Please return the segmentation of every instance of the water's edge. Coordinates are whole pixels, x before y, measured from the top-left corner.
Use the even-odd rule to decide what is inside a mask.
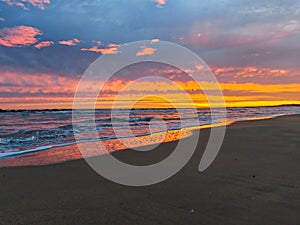
[[[29,165],[24,165],[16,163],[16,165],[12,163],[5,164],[1,163],[6,161],[5,160],[18,162],[17,161],[24,158],[22,157],[25,156],[29,159],[31,154],[37,153],[45,151],[55,151],[55,149],[60,149],[64,147],[76,148],[78,144],[83,144],[81,143],[73,143],[75,144],[70,144],[52,147],[36,149],[26,151],[22,152],[15,152],[15,154],[5,156],[0,158],[0,167],[7,167],[38,166],[58,164],[70,161],[82,159],[83,157],[78,158],[53,161],[48,163],[41,163]],[[208,129],[221,126],[229,126],[240,122],[249,121],[257,121],[262,120],[273,119],[279,117],[283,117],[296,115],[300,115],[300,114],[290,114],[284,115],[275,115],[263,117],[241,119],[239,120],[228,120],[222,123],[198,126],[186,128],[183,128],[179,130],[174,130],[171,132],[185,132],[185,135],[182,135],[179,137],[168,139],[162,142],[170,142],[189,137],[189,136],[193,135],[193,131],[201,129]],[[133,147],[138,147],[156,144],[158,143],[153,142],[149,143],[145,142]],[[143,137],[148,138],[154,135],[161,135],[159,134],[166,135],[162,132],[157,133],[148,135]],[[130,148],[128,146],[123,148],[116,149],[113,151],[125,150]],[[85,142],[86,145],[91,142]],[[90,155],[93,157],[98,155]],[[99,154],[100,156],[105,154]],[[127,139],[132,139],[131,137]],[[103,141],[106,142],[108,141]]]

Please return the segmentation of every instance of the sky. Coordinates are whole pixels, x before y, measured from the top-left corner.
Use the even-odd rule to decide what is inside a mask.
[[[300,103],[300,1],[288,0],[212,0],[208,1],[190,0],[91,0],[87,1],[77,0],[60,1],[54,0],[0,0],[0,109],[27,109],[72,108],[73,99],[79,80],[92,62],[102,55],[112,55],[119,54],[119,45],[142,40],[151,40],[155,43],[162,41],[172,42],[184,46],[199,55],[209,66],[216,76],[224,95],[227,106],[256,106]],[[195,91],[196,87],[192,80],[181,71],[171,66],[154,63],[142,63],[120,70],[106,85],[101,99],[103,107],[110,107],[119,91],[141,76],[150,75],[168,78],[179,84],[192,98],[196,106],[206,106],[207,102],[201,90]],[[146,81],[126,95],[127,98],[138,98],[159,92],[181,103],[183,107],[188,107],[179,94],[166,84],[158,84]],[[156,49],[142,45],[136,57],[155,54]],[[170,105],[148,98],[138,106],[151,107],[151,102],[160,107]]]

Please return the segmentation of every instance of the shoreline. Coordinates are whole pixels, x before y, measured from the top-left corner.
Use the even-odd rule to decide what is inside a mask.
[[[183,128],[179,130],[169,130],[166,134],[163,132],[154,133],[150,135],[141,136],[134,138],[127,138],[106,140],[102,142],[109,153],[103,151],[99,154],[99,150],[95,150],[93,146],[93,142],[88,142],[68,144],[62,144],[62,146],[57,146],[53,147],[43,146],[36,148],[39,150],[27,150],[21,153],[13,153],[10,155],[0,158],[0,168],[19,167],[37,166],[54,165],[76,160],[84,159],[84,158],[78,148],[78,145],[88,145],[89,151],[83,154],[88,157],[93,157],[102,156],[106,154],[111,154],[112,152],[125,151],[132,148],[136,148],[153,145],[161,143],[175,142],[193,135],[195,130],[199,130],[210,129],[215,127],[224,126],[228,127],[234,124],[247,121],[256,121],[272,119],[282,117],[300,115],[300,114],[295,114],[291,115],[275,115],[262,117],[248,118],[241,120],[228,120],[222,123]],[[41,161],[41,158],[46,158],[46,156],[50,161]],[[31,161],[26,161],[29,157],[33,157]],[[55,158],[49,159],[52,157],[59,157],[59,159]],[[40,158],[35,159],[36,155]],[[67,154],[63,152],[67,150]]]

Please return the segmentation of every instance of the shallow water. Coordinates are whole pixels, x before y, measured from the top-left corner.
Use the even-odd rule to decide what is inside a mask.
[[[227,118],[217,115],[213,123],[211,120],[209,109],[199,109],[195,112],[188,109],[183,109],[178,111],[174,109],[149,109],[119,110],[112,116],[110,110],[96,110],[95,113],[91,111],[84,111],[80,117],[72,120],[72,111],[34,111],[12,112],[4,112],[0,113],[0,159],[11,157],[15,157],[19,155],[24,155],[39,151],[50,151],[55,148],[72,145],[76,143],[74,136],[74,127],[75,127],[77,135],[81,136],[80,142],[88,142],[97,141],[99,138],[104,141],[114,140],[118,138],[132,138],[135,136],[147,136],[167,130],[180,130],[183,128],[196,127],[216,124],[225,122],[226,120],[230,122],[279,116],[282,115],[300,114],[300,107],[293,106],[285,107],[227,108]],[[90,120],[91,114],[95,115],[95,122],[97,132],[99,137],[95,139],[90,125],[94,123]],[[128,132],[129,128],[132,133]]]

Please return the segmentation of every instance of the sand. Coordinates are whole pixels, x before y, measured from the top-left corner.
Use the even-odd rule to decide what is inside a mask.
[[[228,127],[224,143],[218,156],[211,166],[205,171],[200,173],[197,169],[210,129],[201,130],[200,139],[197,151],[189,162],[181,171],[171,178],[161,183],[145,187],[133,187],[123,186],[109,181],[95,173],[83,160],[71,161],[55,165],[28,167],[0,168],[0,225],[42,225],[46,224],[65,225],[114,224],[127,225],[185,224],[210,225],[227,224],[241,225],[245,224],[256,225],[296,225],[300,223],[300,116],[286,116],[267,120],[238,122]],[[163,143],[156,150],[149,152],[141,152],[126,150],[113,153],[116,157],[124,161],[136,164],[147,164],[159,161],[168,155],[177,142]]]

